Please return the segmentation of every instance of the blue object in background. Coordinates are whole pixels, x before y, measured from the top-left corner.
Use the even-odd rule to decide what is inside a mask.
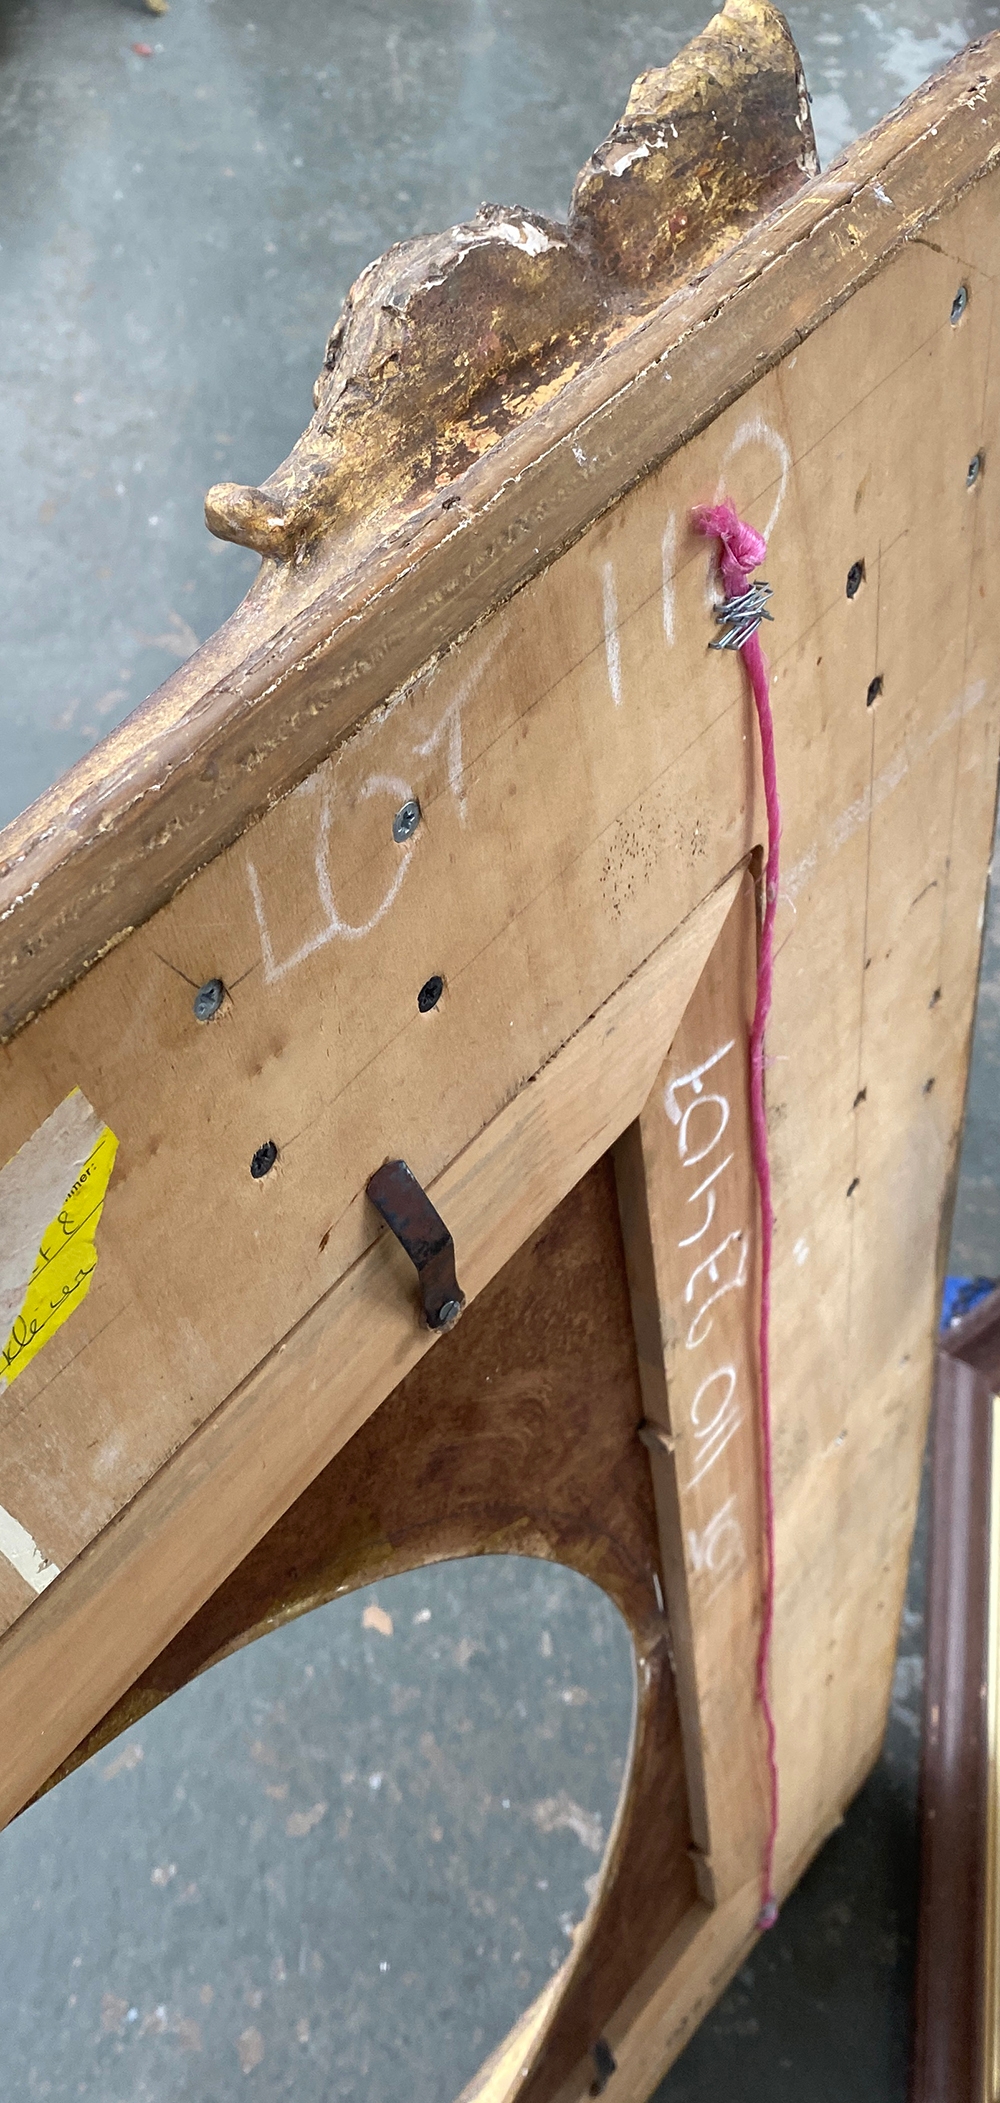
[[[950,1328],[958,1322],[995,1288],[997,1280],[981,1277],[948,1276],[945,1281],[942,1304],[941,1323],[942,1330]]]

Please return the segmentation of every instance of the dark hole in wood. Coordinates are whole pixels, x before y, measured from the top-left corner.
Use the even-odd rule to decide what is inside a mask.
[[[846,589],[846,596],[852,600],[859,590],[865,578],[865,567],[863,559],[852,563],[847,574]]]
[[[870,708],[881,694],[884,686],[883,676],[879,674],[870,681],[867,691],[866,706]]]
[[[847,1197],[851,1197],[859,1185],[860,1178],[855,1176],[849,1185],[846,1193]]]
[[[269,1140],[260,1146],[253,1155],[250,1166],[250,1173],[253,1178],[259,1180],[269,1173],[277,1158],[278,1150],[275,1142]]]
[[[424,984],[418,993],[417,1000],[418,1009],[422,1014],[430,1012],[438,1003],[444,990],[444,981],[440,975],[432,975]]]
[[[601,2036],[591,2048],[591,2055],[595,2069],[595,2075],[590,2088],[590,2096],[595,2097],[600,2096],[606,2088],[611,2076],[616,2070],[617,2065],[614,2055],[606,2038]]]

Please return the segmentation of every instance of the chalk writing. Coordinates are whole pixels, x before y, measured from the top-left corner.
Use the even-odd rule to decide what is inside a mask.
[[[688,1105],[682,1116],[678,1138],[678,1150],[681,1161],[688,1166],[698,1165],[713,1151],[727,1128],[730,1112],[728,1099],[718,1094],[709,1094],[696,1099],[694,1103]],[[690,1142],[690,1122],[696,1111],[714,1108],[719,1111],[719,1119],[710,1137],[702,1143],[697,1151],[693,1151]]]
[[[694,1529],[688,1529],[688,1544],[691,1563],[695,1573],[707,1572],[718,1578],[741,1566],[745,1558],[745,1548],[741,1525],[733,1507],[736,1501],[734,1492],[717,1511],[701,1533]]]
[[[740,1426],[743,1416],[734,1398],[737,1379],[735,1366],[725,1365],[717,1368],[703,1380],[697,1390],[689,1412],[691,1423],[695,1431],[695,1470],[685,1488],[691,1490],[708,1471]],[[704,1405],[706,1411],[714,1406],[714,1412],[703,1420],[703,1400],[706,1396],[710,1398]],[[720,1381],[724,1388],[721,1400],[712,1391]]]
[[[729,1153],[709,1174],[687,1200],[688,1204],[695,1203],[704,1196],[706,1200],[706,1218],[696,1232],[678,1241],[677,1248],[686,1248],[694,1245],[701,1240],[712,1224],[715,1215],[717,1196],[715,1188],[716,1181],[733,1159],[733,1153]]]
[[[670,512],[661,535],[661,566],[662,622],[664,638],[668,646],[672,646],[675,639],[675,613],[674,570],[676,558],[677,534],[676,513]]]
[[[731,1101],[719,1073],[738,1041],[732,1037],[664,1086],[663,1108],[676,1133],[678,1163],[685,1174],[706,1165],[684,1202],[702,1210],[693,1231],[677,1236],[677,1251],[699,1250],[715,1224],[724,1180],[736,1157],[732,1145],[723,1153],[721,1144],[731,1124]],[[712,1365],[711,1359],[688,1408],[689,1439],[682,1443],[690,1462],[684,1493],[694,1490],[708,1475],[746,1419],[737,1367],[729,1361]],[[692,1313],[683,1339],[686,1351],[699,1352],[713,1334],[714,1310],[726,1295],[743,1290],[749,1274],[750,1237],[744,1224],[727,1227],[714,1246],[691,1263],[681,1301]],[[719,1579],[744,1562],[743,1537],[732,1494],[703,1529],[688,1529],[691,1567]]]
[[[460,822],[466,823],[467,800],[462,787],[464,770],[463,749],[462,710],[505,638],[505,628],[501,625],[496,630],[474,667],[460,684],[455,694],[443,711],[435,727],[424,741],[416,743],[413,748],[415,756],[431,757],[443,740],[447,737],[447,768],[449,788],[457,806]]]
[[[771,451],[779,466],[778,488],[767,523],[761,530],[765,540],[769,541],[783,505],[793,458],[784,438],[759,413],[740,423],[723,455],[714,502],[719,505],[727,495],[727,470],[740,453],[756,443]],[[711,610],[721,599],[717,554],[714,545],[707,556],[705,576],[705,604]]]
[[[779,463],[780,473],[778,490],[766,526],[761,529],[763,538],[769,542],[784,501],[791,465],[791,453],[784,438],[758,413],[739,425],[723,456],[715,502],[721,503],[726,494],[726,470],[741,451],[754,444],[759,444],[772,451]]]
[[[615,706],[620,708],[622,700],[621,661],[616,580],[613,563],[609,559],[602,565],[602,594],[605,652],[609,685]]]
[[[392,907],[408,872],[416,847],[416,837],[397,858],[389,884],[372,914],[360,924],[344,919],[336,903],[330,869],[330,840],[335,793],[329,764],[302,784],[296,795],[317,795],[318,809],[313,864],[316,898],[323,917],[318,927],[286,956],[277,957],[271,936],[260,877],[255,863],[247,857],[247,877],[260,937],[265,983],[275,983],[333,940],[361,940],[376,927]],[[456,801],[461,822],[465,823],[466,803],[463,787],[462,709],[504,639],[506,634],[501,624],[429,734],[412,747],[415,756],[430,757],[446,739],[449,788]],[[397,806],[414,799],[412,784],[397,775],[374,772],[365,779],[354,800],[357,804],[381,795],[394,800]]]
[[[277,982],[311,955],[336,938],[358,940],[369,934],[390,909],[401,887],[415,849],[412,843],[401,853],[390,882],[377,907],[366,921],[357,925],[343,920],[336,906],[329,869],[329,844],[334,791],[327,785],[320,796],[314,864],[317,897],[325,917],[319,929],[288,955],[279,959],[275,954],[266,915],[261,884],[255,864],[248,858],[246,866],[248,881],[260,935],[265,982]],[[398,777],[373,773],[362,786],[356,800],[360,802],[380,794],[392,798],[398,805],[413,799],[411,784]]]
[[[689,1350],[696,1348],[709,1334],[712,1325],[704,1320],[710,1309],[729,1292],[743,1288],[746,1280],[748,1260],[748,1243],[744,1230],[740,1228],[732,1231],[712,1254],[692,1272],[685,1288],[684,1299],[688,1305],[693,1301],[696,1281],[705,1273],[717,1289],[705,1298],[687,1333],[686,1346]],[[732,1276],[723,1277],[717,1260],[735,1247]]]
[[[702,1094],[704,1074],[710,1071],[733,1049],[735,1040],[731,1039],[704,1061],[668,1085],[664,1093],[664,1107],[671,1123],[680,1124],[682,1117],[682,1112],[677,1102],[677,1094],[682,1088],[690,1087],[696,1096]]]

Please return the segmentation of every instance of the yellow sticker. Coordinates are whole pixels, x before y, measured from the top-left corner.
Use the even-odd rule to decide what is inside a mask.
[[[21,1304],[0,1357],[0,1387],[16,1378],[86,1296],[97,1261],[95,1236],[117,1150],[117,1137],[104,1125],[69,1188],[58,1212],[44,1231]],[[89,1112],[89,1106],[76,1090],[74,1096]]]

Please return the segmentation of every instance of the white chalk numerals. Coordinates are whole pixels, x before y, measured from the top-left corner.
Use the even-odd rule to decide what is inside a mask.
[[[691,1565],[696,1574],[705,1573],[718,1580],[736,1571],[745,1561],[745,1547],[741,1526],[735,1510],[735,1492],[727,1499],[700,1533],[692,1529],[688,1531],[688,1546]]]
[[[685,1352],[712,1351],[716,1308],[727,1295],[744,1290],[749,1276],[750,1230],[742,1223],[720,1233],[715,1216],[736,1154],[722,1145],[731,1125],[731,1100],[725,1091],[726,1063],[738,1047],[732,1037],[698,1063],[665,1085],[663,1108],[676,1133],[677,1159],[683,1178],[693,1181],[684,1205],[694,1209],[689,1228],[677,1237],[677,1251],[692,1253],[681,1302],[688,1318],[683,1334]],[[682,1469],[681,1489],[685,1497],[707,1481],[720,1458],[745,1421],[745,1410],[738,1367],[727,1360],[714,1364],[710,1361],[688,1407],[688,1435],[681,1440],[687,1467]],[[746,1551],[734,1493],[723,1501],[704,1525],[686,1528],[688,1556],[692,1573],[720,1583],[745,1563]]]

